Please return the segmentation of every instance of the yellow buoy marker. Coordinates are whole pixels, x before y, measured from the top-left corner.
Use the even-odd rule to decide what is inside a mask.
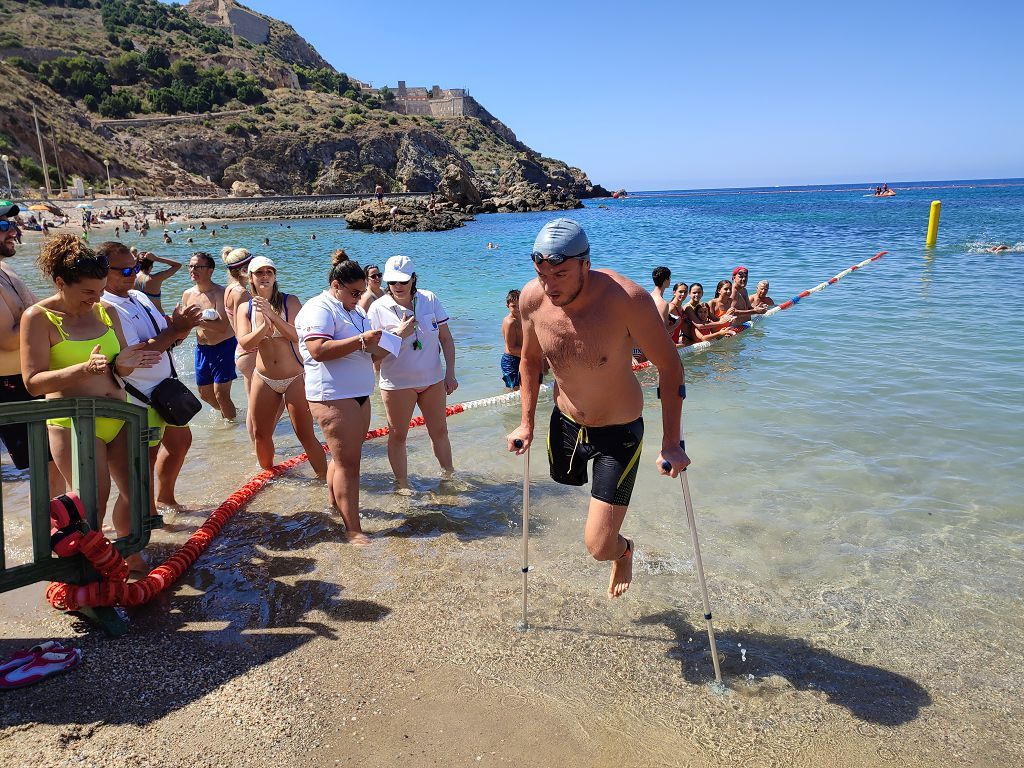
[[[939,224],[942,204],[940,200],[935,200],[931,203],[929,220],[926,238],[926,247],[930,248],[936,245]]]

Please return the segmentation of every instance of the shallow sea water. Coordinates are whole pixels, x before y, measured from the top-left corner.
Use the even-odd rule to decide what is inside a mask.
[[[587,493],[550,482],[541,450],[533,456],[531,511],[531,633],[514,633],[520,607],[519,555],[522,461],[505,453],[503,436],[518,423],[518,406],[498,406],[454,416],[449,424],[462,491],[441,488],[424,430],[410,436],[410,469],[418,494],[409,500],[392,494],[384,441],[366,443],[362,502],[368,530],[382,534],[371,554],[339,546],[321,489],[300,474],[277,481],[224,534],[233,544],[211,549],[184,580],[205,594],[211,615],[224,610],[244,626],[273,626],[276,601],[268,591],[266,567],[232,569],[240,552],[313,548],[324,535],[335,553],[316,560],[320,583],[344,583],[348,598],[416,599],[448,629],[421,641],[456,664],[462,660],[528,695],[558,689],[561,699],[596,710],[627,735],[654,722],[737,764],[779,764],[817,733],[844,732],[883,761],[916,759],[1007,764],[1024,759],[1020,734],[994,739],[1000,721],[1019,719],[1024,548],[1024,346],[1011,313],[998,310],[1024,255],[1024,185],[902,190],[892,199],[864,198],[859,190],[634,197],[572,212],[589,234],[595,266],[615,268],[649,288],[651,268],[667,264],[675,280],[700,280],[708,293],[738,262],[750,267],[750,286],[767,277],[777,303],[882,250],[889,255],[790,309],[703,353],[683,355],[688,381],[683,426],[693,464],[689,477],[729,695],[716,697],[703,686],[711,676],[692,552],[678,482],[659,477],[653,467],[661,432],[654,373],[645,372],[647,447],[624,531],[637,536],[636,580],[625,601],[606,601],[607,570],[589,560],[581,540]],[[321,289],[332,248],[342,247],[364,265],[401,252],[414,258],[422,286],[438,293],[450,313],[458,350],[459,402],[498,394],[504,294],[530,279],[529,249],[536,231],[552,214],[488,215],[453,233],[374,235],[349,232],[341,220],[233,223],[216,237],[190,232],[200,248],[243,245],[277,260],[281,288],[306,299]],[[207,412],[197,419],[195,444],[179,488],[182,502],[206,511],[258,470],[242,425],[225,425]],[[928,251],[922,243],[931,199],[944,201],[938,248]],[[282,458],[301,450],[285,421],[277,433]],[[42,290],[26,245],[16,258],[20,273]],[[172,233],[176,243],[157,252],[187,259],[186,235]],[[183,274],[165,285],[165,307],[187,284]],[[27,540],[9,519],[8,550]],[[190,370],[191,347],[179,350],[180,370]],[[176,520],[182,528],[203,519],[199,511]],[[1003,241],[1014,248],[992,255],[984,248]],[[385,422],[376,395],[372,428]],[[530,674],[508,660],[530,660]],[[593,669],[609,670],[595,683]]]

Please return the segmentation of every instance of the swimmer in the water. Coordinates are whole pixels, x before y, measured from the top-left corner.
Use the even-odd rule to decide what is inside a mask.
[[[750,300],[754,309],[769,308],[776,304],[767,293],[769,286],[769,281],[763,280],[757,284],[756,292]]]
[[[1009,250],[1009,246],[1005,244],[1001,244],[988,248],[987,251],[991,253],[1000,253]]]

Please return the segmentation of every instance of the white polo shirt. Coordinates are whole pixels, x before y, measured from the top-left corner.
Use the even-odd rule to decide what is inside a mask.
[[[306,347],[307,339],[339,340],[351,338],[370,330],[371,326],[365,312],[357,306],[348,312],[341,302],[326,290],[306,303],[295,317],[295,325],[299,338],[299,346],[305,372],[305,387],[307,400],[317,402],[367,396],[374,390],[374,373],[371,355],[359,349],[343,357],[321,362],[314,360]]]
[[[126,346],[130,346],[153,338],[169,326],[165,317],[140,290],[128,290],[129,298],[122,298],[105,290],[102,300],[115,306],[120,318]],[[168,353],[162,354],[158,363],[149,368],[137,368],[125,379],[148,398],[157,384],[173,375]],[[130,401],[136,404],[145,405],[134,398],[130,396]]]
[[[433,385],[444,379],[445,373],[439,340],[440,327],[450,319],[439,299],[430,291],[417,289],[414,298],[414,307],[417,324],[416,332],[403,339],[398,357],[390,354],[381,361],[380,386],[381,390],[418,389]],[[404,318],[412,314],[412,310],[399,306],[391,295],[387,294],[371,304],[368,316],[373,328],[393,331]],[[421,349],[413,349],[418,337]]]

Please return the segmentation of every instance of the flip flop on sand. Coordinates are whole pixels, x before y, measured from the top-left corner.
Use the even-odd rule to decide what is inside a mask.
[[[57,641],[47,641],[31,648],[18,650],[10,656],[0,662],[0,675],[4,674],[10,670],[18,668],[33,660],[36,654],[52,650],[65,650],[65,647]]]
[[[82,650],[75,648],[61,648],[34,652],[31,659],[22,665],[9,669],[0,676],[0,689],[11,689],[23,687],[36,683],[49,676],[72,669],[78,666],[82,658]]]

